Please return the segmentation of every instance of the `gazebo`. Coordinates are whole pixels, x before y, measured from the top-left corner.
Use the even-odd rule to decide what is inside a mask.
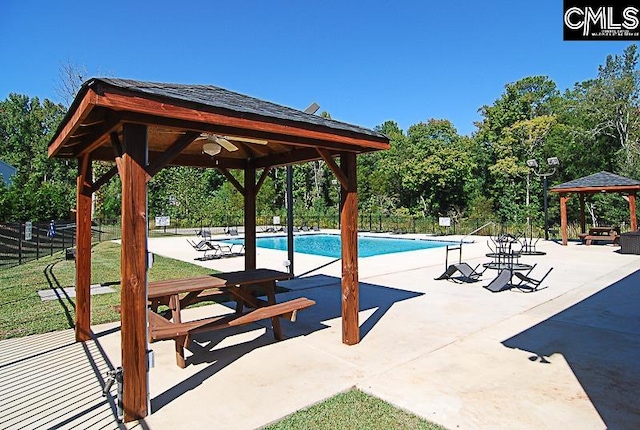
[[[212,86],[156,83],[119,79],[95,78],[83,84],[48,148],[49,157],[76,158],[78,162],[76,229],[76,341],[91,340],[90,282],[91,278],[91,195],[118,173],[122,182],[121,283],[121,332],[125,422],[143,418],[148,414],[147,321],[147,182],[165,166],[189,166],[218,169],[244,197],[245,270],[256,269],[256,196],[268,173],[274,167],[323,159],[341,184],[342,295],[342,342],[351,345],[360,341],[358,315],[359,305],[357,237],[358,204],[357,195],[356,154],[389,149],[389,139],[376,131],[314,115]],[[115,165],[100,178],[93,178],[91,166],[94,160],[112,161]],[[244,179],[242,184],[230,173],[231,169],[243,171]]]
[[[637,225],[635,197],[640,187],[640,181],[627,178],[609,172],[604,171],[571,181],[553,187],[550,191],[559,193],[560,199],[561,227],[562,243],[565,247],[568,243],[567,218],[567,203],[570,193],[576,193],[579,195],[580,211],[581,233],[585,233],[585,200],[587,195],[604,192],[613,192],[622,194],[628,200],[630,215],[630,224],[631,230],[637,230]]]

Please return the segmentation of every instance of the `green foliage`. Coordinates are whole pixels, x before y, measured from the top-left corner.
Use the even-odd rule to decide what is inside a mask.
[[[2,192],[2,203],[3,208],[0,212],[0,221],[13,221],[36,220],[56,218],[68,218],[71,208],[75,206],[75,161],[47,158],[47,145],[64,113],[63,106],[57,105],[46,99],[41,103],[37,97],[31,99],[24,95],[10,94],[6,100],[0,102],[0,159],[14,166],[18,169],[10,187]]]

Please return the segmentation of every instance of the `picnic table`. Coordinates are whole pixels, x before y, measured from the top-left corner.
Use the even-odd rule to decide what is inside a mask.
[[[275,292],[277,281],[287,280],[293,278],[289,273],[266,269],[255,269],[255,270],[220,273],[208,276],[158,281],[149,283],[148,294],[149,304],[148,319],[149,323],[148,328],[150,341],[175,340],[176,362],[183,369],[186,365],[183,348],[188,348],[193,334],[252,323],[264,319],[271,319],[274,336],[278,341],[283,339],[279,318],[285,318],[294,322],[297,311],[315,305],[314,301],[303,297],[280,303],[276,302]],[[207,300],[211,300],[226,294],[236,301],[235,313],[215,316],[192,321],[183,321],[182,310],[192,304]],[[251,293],[259,288],[263,289],[267,300],[262,300]],[[166,305],[169,309],[163,312],[159,311],[159,305]]]
[[[614,243],[612,244],[617,244],[619,240],[619,234],[617,228],[609,226],[602,227],[591,227],[588,233],[580,233],[579,238],[587,245],[591,245],[593,241],[610,241]]]

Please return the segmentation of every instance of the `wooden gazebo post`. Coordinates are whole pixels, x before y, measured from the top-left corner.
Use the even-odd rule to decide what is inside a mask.
[[[91,339],[91,299],[90,294],[91,272],[91,205],[92,195],[91,172],[91,159],[89,155],[84,155],[78,159],[78,172],[76,196],[77,200],[76,215],[76,282],[75,286],[76,298],[76,308],[75,337],[77,342],[83,342]]]
[[[351,345],[359,343],[360,339],[358,311],[359,313],[358,248],[357,244],[358,220],[358,205],[357,184],[356,153],[345,153],[340,156],[341,163],[340,167],[345,177],[346,181],[343,185],[341,211],[342,275],[342,340],[344,344]]]
[[[147,340],[147,173],[145,169],[147,164],[147,127],[143,125],[124,123],[123,128],[123,147],[121,177],[122,187],[121,200],[122,204],[121,235],[121,338],[124,397],[124,418],[126,422],[143,418],[148,414]]]
[[[256,255],[256,186],[255,177],[256,179],[256,171],[255,166],[249,162],[244,171],[244,225],[245,247],[245,270],[251,270],[256,269],[257,260]]]
[[[585,193],[579,193],[580,213],[580,219],[581,233],[585,233],[586,231],[585,210]]]
[[[636,231],[637,229],[636,203],[635,201],[636,193],[634,192],[630,192],[628,196],[629,205],[630,217],[630,225],[631,231]]]
[[[561,229],[562,243],[565,247],[568,243],[568,231],[567,224],[568,226],[567,211],[567,203],[569,196],[565,193],[560,193],[560,205],[561,225]]]

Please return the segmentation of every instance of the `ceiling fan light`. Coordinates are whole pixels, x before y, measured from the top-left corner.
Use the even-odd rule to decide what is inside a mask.
[[[215,156],[221,152],[221,147],[218,143],[212,142],[208,142],[202,145],[202,152],[207,154],[211,156]]]

